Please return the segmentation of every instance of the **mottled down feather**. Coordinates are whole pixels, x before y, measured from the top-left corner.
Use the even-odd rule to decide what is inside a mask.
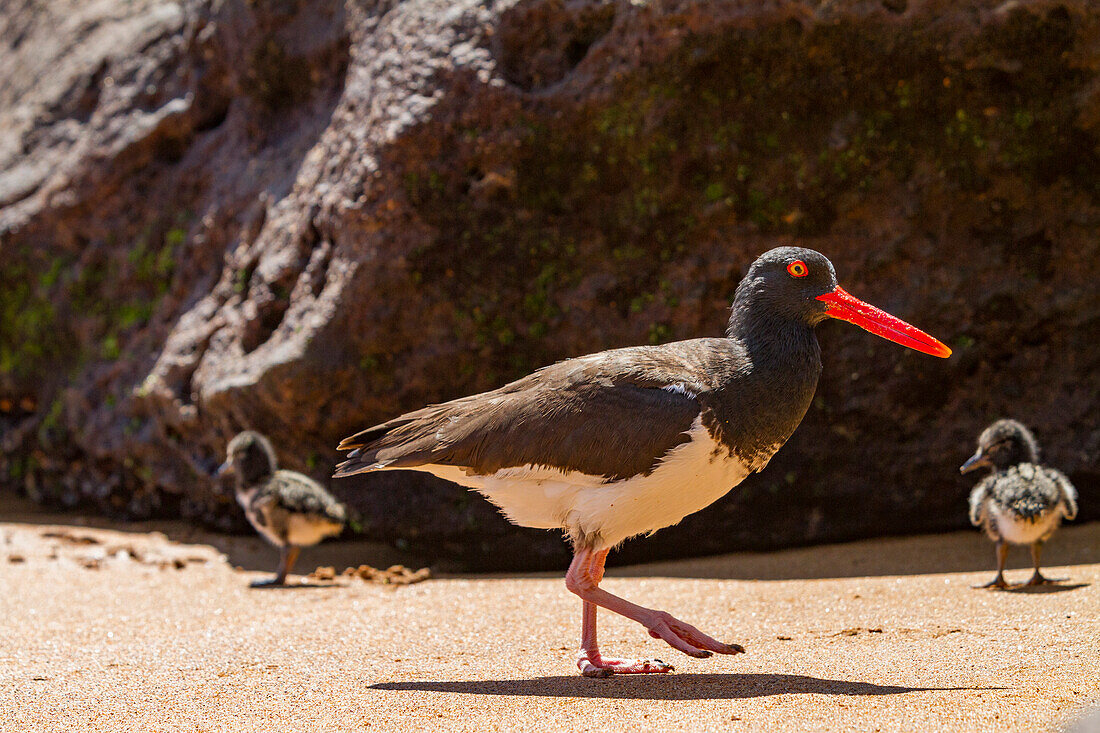
[[[291,471],[278,470],[261,485],[252,498],[253,503],[271,497],[279,507],[293,513],[325,518],[341,524],[346,521],[346,510],[341,504],[309,478]]]
[[[988,475],[975,486],[970,496],[970,517],[973,524],[982,525],[988,515],[987,503],[1006,511],[1024,520],[1035,521],[1061,505],[1065,519],[1072,519],[1077,515],[1076,491],[1065,475],[1058,470],[1029,463],[1022,463]]]

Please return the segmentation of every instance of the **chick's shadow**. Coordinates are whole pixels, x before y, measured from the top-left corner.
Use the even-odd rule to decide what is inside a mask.
[[[1091,584],[1086,582],[1080,583],[1070,583],[1057,580],[1041,585],[1012,585],[1006,588],[1000,590],[999,592],[1019,594],[1049,594],[1067,592],[1090,586]]]
[[[895,686],[853,681],[822,679],[803,675],[702,673],[665,676],[614,676],[608,679],[592,679],[574,675],[515,680],[427,681],[394,682],[372,685],[370,689],[387,690],[511,696],[562,697],[649,700],[692,700],[745,699],[786,694],[818,694],[856,696],[891,695],[930,691],[944,691],[979,688],[948,688]]]
[[[262,581],[255,581],[246,586],[249,590],[264,591],[286,591],[341,588],[345,588],[348,586],[343,583],[314,583],[305,581],[298,583],[275,584]]]

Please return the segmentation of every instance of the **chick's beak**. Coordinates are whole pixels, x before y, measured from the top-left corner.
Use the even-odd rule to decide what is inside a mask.
[[[963,474],[981,467],[987,467],[991,465],[990,461],[984,454],[980,448],[960,467],[959,471]]]

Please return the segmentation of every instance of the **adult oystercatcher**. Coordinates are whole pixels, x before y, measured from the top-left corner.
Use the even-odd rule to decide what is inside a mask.
[[[277,469],[274,449],[267,438],[253,431],[244,431],[233,438],[227,448],[227,460],[218,471],[219,476],[231,472],[235,478],[237,499],[254,528],[280,550],[280,565],[274,580],[252,582],[252,587],[283,586],[302,546],[313,546],[326,537],[339,534],[343,529],[346,519],[345,508],[316,482],[301,473]]]
[[[1008,588],[1003,573],[1009,544],[1030,545],[1035,573],[1025,585],[1040,585],[1051,582],[1040,573],[1041,546],[1059,526],[1063,518],[1071,520],[1077,515],[1076,490],[1065,475],[1057,470],[1039,465],[1038,445],[1032,433],[1020,422],[1009,419],[995,421],[979,435],[977,451],[959,468],[962,474],[985,466],[993,471],[976,485],[969,496],[969,514],[972,524],[981,527],[996,545],[997,573],[994,579],[980,587]]]
[[[562,528],[571,539],[575,555],[566,576],[566,587],[583,600],[581,652],[577,664],[585,676],[671,671],[671,666],[658,660],[611,659],[601,655],[596,640],[596,607],[603,607],[643,624],[652,636],[693,657],[743,652],[742,646],[722,643],[665,612],[647,609],[599,588],[608,551],[628,538],[672,525],[717,500],[752,472],[761,470],[795,430],[811,403],[821,369],[820,351],[813,328],[827,317],[849,321],[887,339],[936,356],[947,357],[951,351],[931,336],[852,296],[837,285],[833,264],[816,250],[783,246],[759,256],[737,289],[725,338],[703,338],[658,345],[615,349],[556,363],[499,389],[410,412],[344,439],[338,449],[351,451],[335,473],[336,478],[381,469],[421,470],[476,490],[500,508],[515,524],[539,528]]]

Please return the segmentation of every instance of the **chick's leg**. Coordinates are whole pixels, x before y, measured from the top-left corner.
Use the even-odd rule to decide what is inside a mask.
[[[1030,546],[1034,569],[1034,573],[1027,583],[1028,586],[1035,586],[1047,584],[1053,582],[1041,574],[1040,569],[1040,562],[1042,546],[1042,542],[1035,542]]]
[[[1008,546],[1005,541],[1000,540],[996,542],[996,551],[998,567],[996,576],[993,580],[983,585],[976,587],[985,588],[996,588],[1000,589],[1007,588],[1008,584],[1004,578],[1003,573],[1008,551]]]

